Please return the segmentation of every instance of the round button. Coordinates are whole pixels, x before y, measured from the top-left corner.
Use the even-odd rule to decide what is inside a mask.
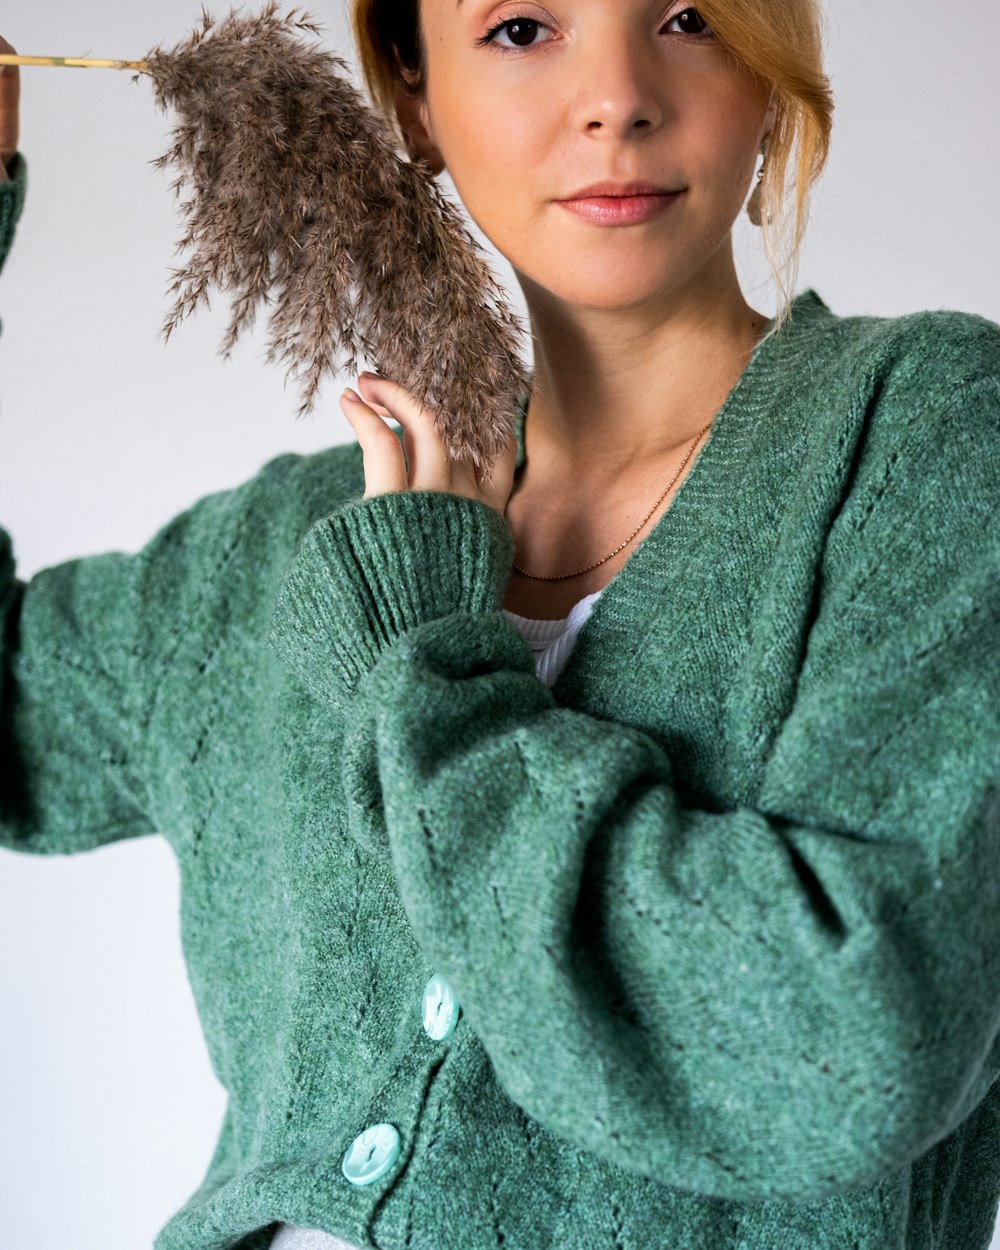
[[[423,1025],[428,1035],[434,1040],[444,1040],[454,1032],[461,1011],[450,983],[440,974],[434,974],[427,983],[423,996]]]
[[[392,1168],[400,1152],[400,1136],[393,1124],[381,1123],[367,1128],[355,1138],[345,1155],[342,1164],[342,1171],[347,1180],[358,1186],[368,1185],[379,1179]]]

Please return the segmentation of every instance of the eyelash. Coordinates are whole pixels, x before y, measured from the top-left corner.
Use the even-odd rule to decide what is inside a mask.
[[[505,27],[520,22],[529,23],[542,27],[547,24],[537,20],[518,15],[498,23],[475,41],[478,46],[482,47],[494,43],[494,49],[504,55],[509,55],[531,50],[536,44],[510,47],[496,43],[496,37]],[[688,35],[690,39],[699,40],[713,39],[714,35],[710,26],[704,31]],[[690,12],[696,13],[703,22],[703,19],[695,6],[687,6],[667,20],[671,22]]]

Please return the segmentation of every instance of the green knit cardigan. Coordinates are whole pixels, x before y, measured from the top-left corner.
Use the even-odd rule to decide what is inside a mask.
[[[0,841],[14,851],[62,855],[145,834],[163,834],[179,859],[183,946],[213,1068],[228,1095],[225,1119],[202,1185],[158,1233],[155,1250],[264,1250],[278,1221],[325,1229],[372,1250],[974,1250],[988,1245],[1000,1195],[1000,326],[961,312],[840,319],[807,290],[784,328],[758,347],[670,507],[600,597],[554,687],[538,680],[529,644],[500,609],[514,548],[502,516],[480,502],[434,490],[366,498],[359,446],[277,456],[241,487],[207,496],[165,525],[140,552],[78,558],[18,580],[9,535],[0,529],[0,605],[4,618],[0,761]],[[382,1124],[398,1134],[399,1157],[370,1185],[353,1182],[342,1164],[358,1134]],[[461,1009],[453,1033],[435,1041],[421,1020],[424,989],[439,973]],[[0,190],[0,230],[11,236],[25,177]]]

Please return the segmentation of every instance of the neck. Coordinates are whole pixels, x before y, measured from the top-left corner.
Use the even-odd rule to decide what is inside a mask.
[[[716,284],[704,284],[687,298],[622,310],[571,307],[523,281],[534,341],[534,376],[525,434],[527,453],[535,467],[558,466],[575,480],[594,484],[615,479],[626,468],[672,452],[691,442],[722,405],[745,368],[768,322],[744,301],[733,267]]]

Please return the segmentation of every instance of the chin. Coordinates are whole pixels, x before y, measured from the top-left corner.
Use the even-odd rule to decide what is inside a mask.
[[[672,275],[661,275],[658,280],[648,272],[631,280],[624,279],[621,272],[590,276],[582,280],[579,274],[574,275],[575,281],[567,284],[564,273],[548,282],[543,278],[535,280],[535,285],[543,289],[547,296],[565,305],[602,312],[626,312],[654,306],[670,298],[672,293],[677,293],[684,285],[684,280]]]

